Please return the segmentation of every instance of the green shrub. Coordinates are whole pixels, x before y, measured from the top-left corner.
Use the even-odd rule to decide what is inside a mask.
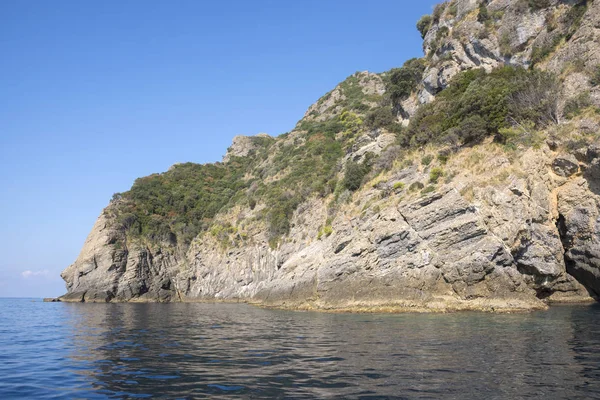
[[[452,2],[448,7],[447,14],[452,18],[456,17],[458,13],[458,8],[456,3],[454,2]]]
[[[368,114],[366,115],[364,123],[366,126],[373,129],[384,128],[392,132],[398,132],[402,129],[401,125],[396,122],[396,118],[393,114],[391,107],[388,107],[383,105],[376,108]]]
[[[346,164],[345,172],[343,182],[344,187],[350,191],[354,191],[358,190],[361,186],[364,178],[370,171],[371,167],[370,163],[366,160],[362,163],[358,163],[354,161],[350,160]]]
[[[393,190],[395,191],[404,189],[405,185],[403,182],[396,182],[393,186]]]
[[[483,23],[485,23],[490,20],[490,15],[488,10],[485,4],[483,3],[482,2],[479,6],[478,14],[477,18],[478,22]]]
[[[482,116],[478,115],[471,115],[466,118],[460,122],[458,126],[458,130],[464,142],[468,144],[473,143],[478,143],[489,134],[488,129],[488,122]]]
[[[444,12],[447,5],[447,4],[448,3],[444,2],[436,5],[433,12],[432,17],[433,24],[434,23],[438,23],[440,20]]]
[[[421,34],[421,38],[424,39],[428,32],[431,27],[433,20],[431,16],[429,15],[425,15],[421,17],[421,18],[417,23],[417,29],[420,33]]]
[[[122,193],[114,193],[112,197],[111,198],[110,202],[115,202],[121,200],[123,196],[122,197]]]
[[[248,204],[251,210],[254,210],[256,206],[257,202],[255,198],[250,197],[248,200]]]
[[[600,86],[600,65],[595,67],[590,78],[590,84],[595,87],[596,86]]]
[[[403,145],[421,146],[431,142],[445,143],[455,145],[476,143],[488,135],[495,135],[500,128],[527,121],[533,122],[537,126],[557,121],[557,102],[559,86],[555,78],[551,74],[537,70],[528,70],[508,66],[499,68],[487,74],[482,70],[468,70],[457,75],[446,89],[439,93],[433,102],[420,107],[411,120],[410,125],[403,135]]]
[[[423,183],[416,181],[418,182],[414,182],[409,186],[409,190],[410,192],[414,192],[420,190],[421,190],[425,187]]]
[[[540,45],[533,47],[531,57],[531,62],[533,65],[537,64],[545,59],[553,52],[554,52],[561,42],[563,38],[561,35],[555,35],[553,39]]]
[[[448,36],[450,31],[448,27],[444,26],[440,28],[439,28],[437,32],[436,33],[436,41],[439,42],[443,39]]]
[[[430,182],[434,184],[438,182],[439,178],[443,176],[444,174],[443,170],[437,166],[430,171],[429,179],[430,177]]]
[[[333,230],[332,226],[328,225],[327,225],[319,229],[317,237],[318,240],[321,240],[323,236],[328,237],[332,234],[333,234]]]
[[[451,154],[451,150],[449,149],[442,149],[438,154],[437,158],[440,163],[445,164],[446,164],[449,159]]]
[[[512,56],[513,50],[512,48],[510,35],[508,33],[504,33],[500,38],[499,41],[499,45],[500,51],[503,56],[508,57]]]
[[[199,233],[209,228],[213,217],[221,210],[225,209],[235,203],[236,197],[241,195],[248,184],[243,178],[251,158],[233,158],[225,164],[206,164],[202,165],[189,163],[177,165],[167,172],[137,179],[129,191],[121,194],[123,201],[119,206],[117,221],[130,236],[144,236],[152,241],[187,244]]]
[[[590,93],[586,91],[578,95],[567,100],[564,107],[564,113],[567,118],[572,118],[578,115],[586,108],[593,104],[591,98]]]
[[[385,82],[386,86],[386,93],[390,98],[393,105],[397,104],[409,97],[412,92],[416,90],[422,78],[423,73],[425,70],[425,64],[423,60],[414,58],[405,62],[401,68],[392,69],[386,76]]]
[[[536,11],[545,8],[549,7],[551,5],[550,0],[528,0],[529,6],[532,11]]]
[[[577,4],[573,5],[565,15],[563,22],[567,28],[567,32],[565,35],[566,40],[570,40],[573,35],[577,30],[580,26],[584,16],[587,11],[588,7],[588,0],[579,0]]]
[[[424,156],[423,156],[421,160],[421,163],[425,166],[429,166],[433,160],[434,158],[432,155],[428,154]]]
[[[431,193],[435,191],[435,186],[431,185],[430,185],[426,187],[421,191],[421,194],[427,194]]]
[[[504,145],[506,150],[514,150],[521,146],[539,148],[544,140],[544,135],[537,131],[532,123],[527,123],[517,126],[504,128],[500,129],[498,136],[499,141]]]

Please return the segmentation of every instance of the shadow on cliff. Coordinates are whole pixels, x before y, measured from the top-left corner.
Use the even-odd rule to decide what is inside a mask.
[[[576,259],[585,256],[579,249],[575,248],[574,237],[569,231],[567,222],[564,216],[560,214],[556,223],[556,227],[557,227],[564,251],[564,260],[567,273],[571,276],[584,287],[590,297],[596,300],[597,302],[600,301],[600,297],[595,289],[597,286],[598,278],[593,271],[587,268],[581,268],[581,259]]]
[[[596,195],[600,196],[600,160],[599,160],[587,169],[584,172],[583,176],[586,180],[591,191]]]

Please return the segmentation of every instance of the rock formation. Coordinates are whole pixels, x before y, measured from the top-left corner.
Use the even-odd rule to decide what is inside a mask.
[[[62,273],[69,292],[59,300],[92,302],[159,301],[242,301],[268,306],[298,309],[369,311],[527,310],[545,308],[549,302],[587,301],[600,294],[600,150],[598,118],[591,114],[568,118],[541,131],[538,142],[510,150],[490,137],[473,146],[464,146],[446,158],[443,145],[403,149],[395,144],[395,132],[364,124],[366,111],[385,103],[387,74],[355,73],[311,107],[293,131],[278,137],[236,137],[221,166],[240,162],[252,165],[235,179],[248,183],[230,196],[232,200],[211,216],[188,244],[175,233],[149,236],[145,227],[132,236],[130,218],[124,210],[136,210],[128,196],[112,202],[98,218],[77,260]],[[535,10],[522,0],[454,0],[438,7],[424,36],[425,68],[417,87],[396,108],[398,121],[406,124],[422,104],[432,102],[458,72],[475,68],[493,69],[505,64],[546,69],[560,75],[562,106],[584,89],[590,92],[590,101],[595,104],[598,89],[589,82],[589,71],[598,64],[597,21],[600,16],[600,3],[548,0],[548,5]],[[274,185],[289,179],[291,163],[303,163],[303,158],[291,152],[303,146],[319,154],[320,146],[306,147],[323,136],[315,127],[332,130],[334,139],[344,143],[344,153],[333,163],[331,180],[302,191],[292,186],[277,186],[272,195],[287,201],[295,193],[300,199],[288,216],[287,231],[274,241],[274,215],[258,182]],[[393,153],[395,162],[375,176],[367,175],[357,190],[339,190],[341,179],[350,164],[383,163]],[[582,3],[586,3],[585,14],[576,27],[567,21]],[[164,175],[178,173],[178,165]],[[236,201],[239,192],[248,201]],[[337,182],[335,191],[326,187]],[[585,58],[578,64],[577,54]],[[339,125],[325,125],[335,120]]]

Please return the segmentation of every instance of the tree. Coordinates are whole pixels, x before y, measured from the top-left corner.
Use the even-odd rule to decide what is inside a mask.
[[[421,18],[417,23],[417,28],[421,35],[422,39],[424,39],[427,33],[431,27],[433,20],[431,16],[429,15],[425,15],[421,17]]]

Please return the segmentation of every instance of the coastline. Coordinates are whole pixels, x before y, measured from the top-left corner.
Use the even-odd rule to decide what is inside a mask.
[[[542,300],[534,301],[515,299],[485,299],[459,300],[452,298],[439,298],[434,301],[421,302],[412,300],[395,300],[376,302],[358,302],[335,305],[321,303],[317,301],[297,303],[289,302],[268,303],[251,299],[219,299],[185,298],[175,301],[161,301],[149,298],[141,298],[125,300],[112,299],[108,301],[83,301],[83,296],[75,298],[62,296],[57,298],[44,298],[44,302],[87,303],[99,304],[152,303],[160,304],[185,303],[220,304],[246,304],[263,309],[305,312],[311,312],[348,314],[400,314],[404,313],[435,314],[441,314],[459,312],[476,312],[504,314],[509,313],[524,313],[536,311],[544,311],[554,306],[567,305],[590,305],[597,301],[592,298],[573,298],[543,301]]]

